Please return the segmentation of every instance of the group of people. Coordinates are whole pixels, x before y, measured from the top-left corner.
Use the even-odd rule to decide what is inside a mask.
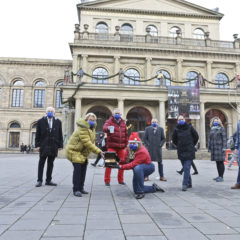
[[[20,152],[25,153],[29,153],[31,150],[32,149],[30,145],[24,145],[24,143],[22,143],[20,147]]]
[[[120,161],[117,165],[118,171],[118,183],[124,186],[124,170],[133,170],[133,189],[137,199],[143,198],[146,193],[152,193],[157,191],[164,192],[164,190],[155,183],[150,186],[144,185],[144,181],[155,171],[155,165],[151,162],[155,160],[158,164],[159,181],[167,181],[164,175],[162,160],[162,147],[165,142],[165,137],[163,128],[158,125],[158,120],[153,118],[150,126],[146,127],[142,143],[137,133],[132,132],[129,137],[126,123],[122,117],[120,110],[115,108],[113,114],[105,123],[103,127],[103,134],[100,135],[101,145],[96,146],[95,141],[97,116],[93,113],[88,113],[84,118],[77,121],[77,128],[72,135],[66,146],[66,158],[71,161],[73,168],[73,193],[77,198],[89,193],[84,189],[84,185],[88,162],[88,157],[91,152],[97,154],[97,160],[91,165],[95,166],[100,159],[104,157],[104,151],[115,152]],[[46,111],[46,115],[37,122],[36,142],[36,146],[40,153],[40,158],[38,166],[38,178],[36,187],[42,186],[43,170],[46,159],[48,158],[46,184],[52,186],[58,185],[52,181],[53,162],[59,150],[63,149],[63,142],[61,121],[54,117],[55,109],[49,106]],[[176,146],[178,156],[183,168],[183,172],[182,191],[187,191],[187,189],[192,187],[192,181],[190,173],[190,169],[195,157],[196,147],[199,137],[197,132],[192,125],[185,120],[184,116],[178,115],[177,124],[172,135],[172,142]],[[211,122],[211,129],[209,135],[208,149],[211,154],[211,160],[216,162],[218,175],[214,180],[218,182],[223,182],[225,153],[227,141],[226,136],[226,132],[219,117],[214,117]],[[238,155],[238,151],[240,147],[240,122],[237,129],[234,154]],[[104,181],[106,186],[110,186],[111,176],[111,168],[107,167],[105,169]],[[240,189],[240,170],[239,170],[237,182],[231,189]],[[195,170],[196,175],[198,170]]]

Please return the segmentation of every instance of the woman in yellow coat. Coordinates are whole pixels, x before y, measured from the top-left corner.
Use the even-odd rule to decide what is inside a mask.
[[[95,137],[96,119],[96,115],[92,113],[88,113],[85,117],[85,119],[78,119],[77,124],[78,128],[75,130],[66,146],[66,155],[67,159],[71,161],[74,167],[73,174],[73,192],[74,196],[80,197],[84,194],[89,194],[84,189],[84,185],[87,167],[88,161],[88,157],[91,152],[98,154],[100,153],[103,157],[103,152],[99,148],[95,146]]]

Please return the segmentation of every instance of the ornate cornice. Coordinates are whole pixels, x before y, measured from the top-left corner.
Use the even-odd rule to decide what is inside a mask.
[[[193,14],[181,13],[177,12],[159,11],[144,10],[136,9],[125,9],[107,8],[100,8],[85,6],[80,6],[82,7],[78,7],[82,10],[86,10],[96,12],[111,12],[137,14],[153,15],[162,16],[166,16],[183,17],[192,18],[211,19],[219,19],[219,20],[224,16],[222,15],[207,15]]]

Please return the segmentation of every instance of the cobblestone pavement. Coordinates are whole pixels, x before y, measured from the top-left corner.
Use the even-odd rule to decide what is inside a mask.
[[[38,155],[16,154],[0,154],[0,240],[33,240],[37,239],[48,240],[71,240],[75,239],[94,240],[120,240],[124,239],[131,240],[190,240],[201,240],[205,239],[216,240],[240,240],[240,190],[231,190],[230,187],[235,183],[237,172],[236,165],[231,171],[226,169],[225,174],[225,181],[218,183],[212,180],[216,175],[215,163],[208,161],[195,161],[199,171],[199,175],[193,175],[193,188],[185,192],[181,192],[181,183],[182,177],[175,171],[180,169],[180,162],[176,160],[164,160],[165,175],[168,181],[163,183],[155,179],[157,172],[150,176],[150,181],[145,184],[157,182],[167,191],[163,193],[146,194],[145,198],[136,200],[132,191],[132,171],[125,171],[125,186],[117,183],[117,171],[113,169],[111,187],[105,187],[103,180],[104,168],[95,168],[90,165],[88,169],[85,189],[91,193],[80,198],[74,197],[71,190],[72,166],[66,159],[56,159],[54,169],[53,180],[58,183],[58,187],[44,186],[38,188],[34,187],[36,182]]]

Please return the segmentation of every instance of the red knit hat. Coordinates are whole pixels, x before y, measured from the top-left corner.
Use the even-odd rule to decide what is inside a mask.
[[[141,141],[138,135],[138,132],[132,132],[130,136],[129,137],[129,142],[141,142]]]

